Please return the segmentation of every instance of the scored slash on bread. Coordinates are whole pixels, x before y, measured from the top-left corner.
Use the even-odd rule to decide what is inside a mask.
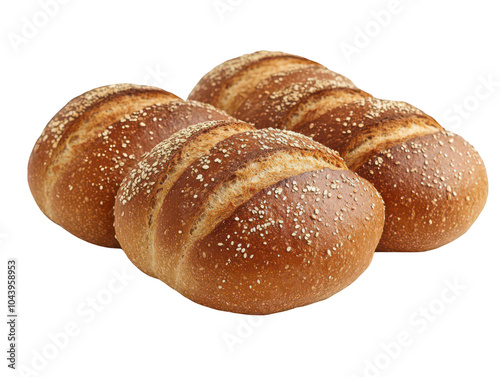
[[[382,194],[387,206],[385,227],[378,251],[424,251],[444,245],[466,232],[479,215],[486,202],[488,187],[486,169],[477,151],[459,136],[446,131],[431,117],[411,105],[401,102],[380,100],[359,89],[348,79],[329,70],[317,63],[301,57],[280,52],[261,51],[230,60],[216,67],[202,78],[188,98],[212,104],[241,120],[253,123],[258,128],[274,127],[299,132],[339,152],[346,162],[348,167],[370,181]],[[449,144],[448,139],[456,140]],[[397,159],[389,156],[399,155]]]
[[[384,206],[379,194],[369,183],[349,170],[337,153],[306,137],[292,132],[269,129],[257,130],[247,123],[236,121],[204,122],[178,132],[152,149],[123,180],[115,203],[115,226],[118,240],[132,262],[146,273],[161,280],[195,302],[217,309],[250,314],[267,314],[309,304],[327,298],[353,282],[369,265],[383,228]]]

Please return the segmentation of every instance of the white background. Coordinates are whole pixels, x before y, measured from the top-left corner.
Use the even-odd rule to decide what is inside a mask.
[[[500,332],[500,257],[497,239],[499,230],[498,157],[500,81],[500,29],[498,1],[401,0],[395,8],[387,1],[316,1],[212,0],[188,1],[70,0],[47,13],[40,4],[50,0],[2,1],[0,8],[1,41],[0,228],[1,253],[0,280],[1,314],[6,312],[6,259],[16,257],[19,265],[19,332],[18,363],[34,370],[38,376],[332,376],[499,376]],[[378,97],[406,101],[432,115],[447,128],[461,134],[479,150],[489,171],[490,195],[485,210],[468,233],[451,244],[430,252],[413,254],[376,254],[370,268],[351,286],[324,302],[260,318],[211,310],[187,300],[161,282],[143,275],[131,264],[121,250],[103,248],[80,241],[47,219],[38,209],[28,189],[26,170],[31,149],[46,123],[70,99],[90,89],[107,84],[125,82],[154,84],[185,98],[202,75],[226,59],[262,49],[287,51],[311,58],[352,79],[358,87]],[[0,355],[7,355],[6,325],[0,332]],[[11,375],[4,356],[0,359],[0,375]],[[406,333],[411,342],[395,347],[400,332]],[[68,325],[75,328],[69,340],[61,334]],[[466,103],[467,114],[457,115],[453,109]],[[97,298],[99,311],[90,308],[88,299]],[[347,44],[357,49],[351,56],[342,52]],[[26,22],[37,22],[36,30],[26,30]],[[453,294],[446,285],[459,283],[460,287]],[[127,281],[121,283],[114,275],[125,273]],[[482,82],[490,80],[497,83],[488,89]],[[418,310],[431,310],[427,320]],[[363,42],[359,30],[371,34]],[[109,294],[110,283],[116,292]]]

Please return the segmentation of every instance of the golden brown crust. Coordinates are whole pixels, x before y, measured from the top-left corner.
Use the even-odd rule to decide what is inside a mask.
[[[383,227],[383,202],[373,187],[350,171],[336,153],[304,136],[292,132],[273,130],[255,130],[244,122],[210,122],[191,127],[155,147],[122,182],[115,207],[117,236],[128,257],[143,271],[160,279],[190,299],[213,308],[243,313],[266,314],[308,304],[328,297],[349,284],[368,266]],[[263,277],[261,291],[243,293],[250,287],[221,290],[218,270],[232,282],[242,283],[254,273],[274,274],[274,281]],[[218,241],[215,245],[209,239],[223,237],[235,249],[222,250]],[[283,266],[270,262],[280,256],[275,250],[284,246],[284,241],[290,242],[282,256]],[[242,246],[245,241],[260,239],[258,247]],[[278,295],[279,290],[291,292],[283,296]],[[241,212],[242,221],[233,216]],[[227,258],[236,260],[232,266]]]
[[[452,241],[466,232],[479,215],[485,204],[488,191],[487,176],[485,166],[476,150],[461,137],[447,131],[442,131],[433,134],[417,137],[387,149],[372,157],[361,167],[357,170],[358,174],[370,181],[380,192],[386,203],[386,220],[383,236],[377,250],[382,251],[423,251],[433,249]]]
[[[157,102],[175,100],[177,97],[158,88],[128,84],[116,84],[97,88],[89,91],[73,99],[56,114],[47,125],[36,143],[31,154],[28,168],[29,172],[28,176],[30,188],[37,203],[45,214],[50,214],[51,209],[47,199],[49,179],[53,176],[53,170],[57,170],[59,164],[63,164],[69,159],[67,153],[77,149],[70,147],[92,139],[105,129],[107,125],[120,119],[126,114],[136,111],[147,105]]]
[[[257,130],[233,135],[219,142],[204,155],[192,163],[176,180],[164,197],[161,209],[155,217],[157,227],[153,246],[158,255],[174,255],[176,250],[191,245],[198,237],[209,232],[214,226],[243,202],[261,189],[285,177],[307,170],[328,166],[332,169],[346,169],[345,165],[339,157],[326,148],[301,135],[296,135],[275,130]],[[156,258],[156,267],[161,268],[161,258]],[[279,159],[280,152],[284,152],[282,156],[285,161]],[[174,280],[174,286],[180,283]]]
[[[115,201],[115,228],[118,240],[131,261],[144,272],[152,276],[156,275],[153,257],[154,253],[153,243],[157,225],[157,216],[163,204],[164,198],[177,179],[191,163],[203,155],[218,142],[231,135],[254,129],[251,125],[241,122],[212,121],[200,123],[183,129],[157,145],[149,152],[144,155],[135,168],[131,170],[121,184]],[[175,257],[175,255],[166,254],[164,258]]]
[[[295,131],[306,135],[336,151],[344,158],[349,168],[354,171],[372,156],[383,150],[410,138],[440,131],[442,128],[435,120],[418,109],[404,102],[381,100],[372,97],[368,97],[355,102],[347,103],[334,108],[317,118],[304,120],[295,126]]]
[[[307,67],[273,75],[259,83],[240,106],[233,114],[236,118],[255,123],[258,128],[265,128],[272,127],[286,129],[286,121],[291,114],[295,113],[300,105],[312,97],[321,97],[327,95],[334,97],[353,97],[353,99],[360,99],[368,95],[358,89],[346,78],[320,67]]]
[[[324,300],[351,284],[370,264],[383,224],[383,205],[377,193],[372,186],[349,171],[331,170],[327,168],[319,171],[306,172],[283,180],[262,190],[220,223],[209,235],[197,241],[189,250],[179,267],[180,283],[178,290],[193,301],[216,309],[248,314],[268,314],[286,310]]]
[[[306,65],[302,66],[274,68],[273,73],[258,77],[258,72],[253,72],[251,84],[239,97],[230,92],[236,88],[222,88],[229,93],[229,98],[237,98],[238,107],[235,111],[235,101],[221,102],[217,105],[239,119],[253,123],[258,128],[274,127],[293,130],[308,136],[338,151],[352,170],[357,171],[377,161],[382,151],[403,146],[415,139],[440,133],[444,130],[434,119],[412,106],[402,102],[379,100],[358,89],[348,80],[337,74],[327,70],[322,65]],[[407,251],[429,250],[430,245],[439,246],[451,241],[463,233],[482,210],[487,194],[487,182],[482,164],[479,157],[471,162],[470,168],[482,173],[475,178],[482,188],[474,191],[474,198],[465,192],[457,192],[458,197],[469,196],[469,206],[456,205],[457,214],[446,225],[448,230],[437,233],[424,224],[419,228],[418,222],[412,223],[418,231],[413,231],[411,241],[394,242],[394,246],[380,246],[384,249]],[[398,184],[400,178],[390,173],[385,179],[386,190],[382,193],[387,205],[393,205],[392,214],[409,222],[418,206],[423,206],[422,202],[413,208],[413,203],[417,203],[411,195],[411,184],[421,184],[410,180],[407,187],[408,195],[391,188]],[[398,223],[393,222],[390,226],[392,237],[387,230],[383,235],[381,245],[389,245],[397,233],[406,234],[407,226],[398,227]],[[237,57],[230,65],[238,66],[238,80],[245,81],[245,75],[251,74]],[[390,195],[391,190],[407,199],[406,208],[388,202],[396,197]],[[445,170],[446,161],[442,159],[428,161],[434,171]],[[213,90],[218,91],[218,71],[207,74]],[[441,215],[432,210],[423,220],[435,223]],[[211,102],[206,93],[198,92],[197,100]],[[419,168],[411,167],[412,161],[408,161],[408,170]],[[252,56],[246,56],[241,60],[252,60]],[[443,210],[450,208],[443,203]],[[419,192],[420,187],[414,187],[415,191]],[[407,240],[406,235],[399,240]],[[365,175],[369,180],[374,177]],[[467,188],[459,186],[463,191]],[[407,176],[401,171],[401,176]]]
[[[233,105],[223,99],[227,94],[238,82],[244,76],[249,76],[256,75],[260,78],[288,66],[295,67],[301,65],[319,64],[305,58],[281,52],[259,51],[254,53],[241,56],[237,58],[229,60],[221,64],[205,75],[199,82],[189,95],[188,99],[208,103],[222,109],[229,108]]]
[[[156,88],[124,84],[95,89],[73,100],[54,117],[42,134],[33,151],[29,166],[29,182],[34,196],[41,209],[48,217],[79,238],[102,246],[120,247],[114,236],[113,219],[113,208],[118,187],[125,174],[135,165],[138,158],[159,142],[188,125],[209,119],[228,119],[228,115],[208,105],[191,101],[185,102],[172,94]],[[127,113],[138,106],[143,106],[137,112]]]

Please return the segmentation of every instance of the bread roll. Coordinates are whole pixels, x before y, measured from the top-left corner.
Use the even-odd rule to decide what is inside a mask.
[[[226,114],[208,105],[190,101],[184,101],[172,94],[158,88],[126,84],[119,84],[94,89],[70,101],[49,123],[36,143],[29,160],[28,173],[29,184],[33,195],[40,208],[50,219],[78,237],[94,244],[110,247],[120,247],[115,238],[113,224],[113,208],[118,187],[123,177],[136,163],[138,158],[158,143],[186,126],[208,120],[230,119]]]
[[[189,98],[211,104],[244,121],[251,122],[258,128],[274,127],[299,132],[339,152],[349,168],[368,180],[382,193],[386,206],[386,219],[383,236],[378,247],[378,251],[424,251],[444,245],[466,232],[479,215],[486,202],[488,187],[486,170],[480,156],[474,148],[459,136],[445,130],[432,118],[409,104],[377,99],[355,87],[351,81],[310,60],[289,54],[262,51],[225,62],[204,76],[190,94]]]
[[[181,130],[146,153],[134,169],[129,172],[120,187],[115,203],[115,224],[117,239],[131,261],[144,272],[161,280],[191,300],[216,309],[249,314],[269,314],[316,302],[329,297],[352,283],[369,265],[383,229],[384,207],[380,195],[368,182],[349,170],[337,153],[306,137],[292,132],[271,129],[257,130],[247,123],[236,121],[217,121],[201,123]]]

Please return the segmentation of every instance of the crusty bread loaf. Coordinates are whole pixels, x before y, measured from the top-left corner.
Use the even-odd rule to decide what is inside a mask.
[[[381,197],[371,184],[348,169],[338,154],[309,138],[292,132],[272,129],[257,130],[247,123],[236,121],[213,121],[188,127],[160,143],[142,158],[123,180],[116,198],[115,211],[115,230],[120,244],[132,262],[144,272],[163,281],[193,301],[217,309],[250,314],[267,314],[309,304],[329,297],[352,283],[368,266],[383,230],[384,208]]]
[[[126,84],[119,84],[94,89],[70,101],[49,123],[36,143],[30,158],[28,170],[29,184],[33,195],[40,208],[50,219],[78,237],[101,246],[119,247],[114,235],[113,220],[113,208],[118,187],[124,175],[135,165],[138,158],[158,143],[186,126],[209,120],[230,119],[227,115],[211,106],[193,101],[184,101],[172,94],[158,88]]]
[[[274,127],[299,132],[339,152],[349,167],[371,182],[381,192],[386,204],[386,222],[378,251],[424,251],[444,245],[466,232],[478,216],[485,204],[488,190],[486,170],[478,152],[459,136],[446,131],[432,118],[409,104],[377,99],[356,88],[351,81],[307,59],[283,53],[261,51],[228,61],[215,68],[201,79],[190,95],[190,99],[209,103],[244,121],[251,122],[258,128]]]

